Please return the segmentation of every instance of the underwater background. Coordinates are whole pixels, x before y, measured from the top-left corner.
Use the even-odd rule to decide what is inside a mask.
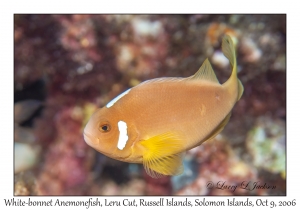
[[[14,15],[14,22],[14,195],[286,195],[286,15],[193,15]],[[230,121],[217,137],[187,152],[184,159],[184,175],[154,179],[146,174],[142,165],[126,163],[111,159],[95,151],[84,142],[82,132],[87,121],[97,107],[102,107],[121,92],[146,80],[159,77],[187,77],[194,74],[208,56],[220,82],[224,82],[229,78],[231,71],[229,63],[221,51],[221,38],[226,33],[238,39],[237,51],[238,75],[244,86],[244,94],[234,107]]]

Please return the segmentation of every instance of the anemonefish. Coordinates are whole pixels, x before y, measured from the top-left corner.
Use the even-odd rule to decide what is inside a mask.
[[[111,101],[104,107],[96,111],[91,117],[84,130],[84,138],[86,143],[98,151],[109,157],[122,161],[134,163],[142,163],[147,173],[152,177],[157,178],[164,175],[180,175],[183,171],[182,159],[184,152],[200,145],[204,142],[215,137],[224,127],[228,123],[231,113],[233,107],[243,94],[243,85],[237,77],[237,66],[235,50],[235,46],[230,36],[225,35],[222,41],[222,51],[231,63],[232,71],[230,78],[226,82],[221,85],[216,76],[208,59],[206,59],[198,71],[192,76],[186,78],[174,77],[167,78],[167,77],[148,80],[124,92]]]

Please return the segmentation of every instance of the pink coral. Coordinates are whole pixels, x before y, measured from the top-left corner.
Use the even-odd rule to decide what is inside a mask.
[[[55,142],[50,147],[45,156],[45,162],[38,179],[38,194],[45,195],[64,195],[68,193],[76,194],[79,193],[77,187],[84,185],[87,179],[90,168],[90,160],[88,155],[85,155],[89,152],[90,148],[84,143],[82,135],[82,121],[83,119],[80,115],[74,116],[75,107],[68,107],[62,109],[56,114],[54,123],[58,134]],[[76,188],[78,192],[76,192]]]

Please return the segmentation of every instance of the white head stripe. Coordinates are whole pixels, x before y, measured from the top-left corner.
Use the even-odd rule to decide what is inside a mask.
[[[112,105],[116,102],[130,91],[130,89],[127,90],[119,95],[109,102],[106,106],[108,108],[112,106],[114,106]]]
[[[124,148],[126,144],[128,139],[127,130],[127,126],[126,122],[122,121],[119,121],[118,124],[119,133],[118,146],[117,144],[118,149],[123,150],[123,148]]]

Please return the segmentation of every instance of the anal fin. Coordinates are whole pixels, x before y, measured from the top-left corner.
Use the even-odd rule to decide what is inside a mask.
[[[240,80],[238,80],[238,99],[237,99],[238,101],[241,97],[244,91],[244,88]]]
[[[221,122],[208,136],[197,145],[198,146],[202,144],[204,142],[212,139],[217,135],[223,130],[225,126],[228,122],[230,118],[231,114],[231,111]]]

